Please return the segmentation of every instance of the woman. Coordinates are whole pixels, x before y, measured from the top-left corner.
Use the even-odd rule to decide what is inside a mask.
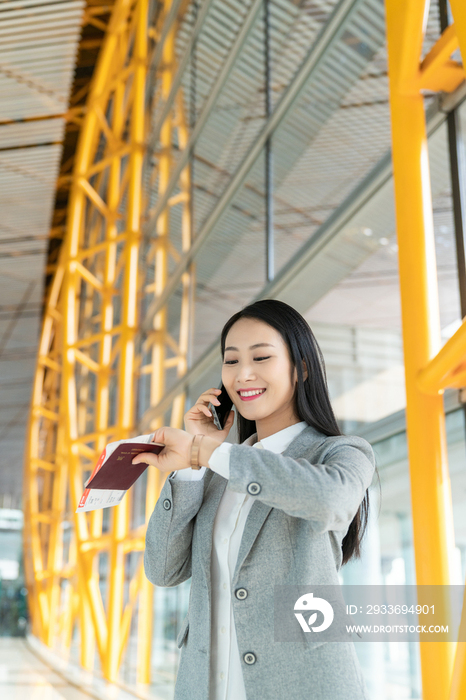
[[[284,302],[269,299],[253,303],[235,314],[226,324],[221,335],[222,381],[237,410],[238,444],[224,443],[234,419],[232,410],[223,431],[216,429],[207,403],[218,404],[219,389],[208,389],[185,416],[185,431],[164,427],[154,433],[153,441],[166,445],[158,456],[145,452],[132,460],[147,462],[170,474],[166,480],[148,526],[144,561],[147,578],[159,587],[175,586],[192,576],[189,609],[176,643],[182,648],[174,700],[362,700],[368,697],[353,642],[324,642],[314,633],[299,642],[274,642],[274,586],[339,585],[338,569],[353,556],[359,556],[361,539],[367,522],[368,494],[374,471],[374,457],[370,445],[361,438],[341,435],[329,401],[324,365],[319,347],[304,317]]]

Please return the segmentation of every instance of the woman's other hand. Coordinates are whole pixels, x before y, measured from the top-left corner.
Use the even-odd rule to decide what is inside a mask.
[[[221,390],[216,388],[211,388],[202,394],[197,401],[188,412],[184,415],[185,430],[192,435],[201,434],[207,437],[210,437],[220,443],[225,441],[234,422],[234,411],[231,410],[223,430],[218,430],[214,422],[213,417],[208,407],[209,401],[215,406],[221,405],[217,397],[221,394]]]
[[[190,461],[191,447],[193,440],[192,436],[185,431],[169,427],[162,427],[154,432],[151,443],[161,444],[165,446],[163,450],[157,455],[153,453],[140,453],[133,458],[132,464],[145,463],[156,467],[163,472],[169,472],[190,467]]]

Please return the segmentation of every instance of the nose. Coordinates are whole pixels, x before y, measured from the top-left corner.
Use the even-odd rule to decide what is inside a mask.
[[[252,363],[248,362],[243,362],[236,365],[237,369],[237,373],[236,380],[238,386],[242,386],[244,382],[253,381],[256,377],[255,368]]]

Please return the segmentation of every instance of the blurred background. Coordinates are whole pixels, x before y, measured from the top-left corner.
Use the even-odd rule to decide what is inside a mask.
[[[419,47],[416,68],[436,69],[441,45],[444,64],[418,91],[425,115],[426,218],[423,224],[430,258],[429,313],[433,339],[428,360],[447,342],[456,342],[466,310],[463,225],[466,220],[466,86],[460,50],[466,19],[442,0],[406,0],[404,11],[380,0],[62,0],[1,0],[0,9],[0,627],[0,682],[3,698],[27,696],[36,681],[44,689],[41,698],[82,697],[88,691],[106,697],[172,698],[179,659],[176,637],[188,607],[190,582],[166,589],[150,585],[141,570],[145,527],[163,484],[155,469],[144,474],[117,508],[75,515],[84,484],[106,443],[168,426],[183,427],[182,416],[205,389],[220,383],[219,334],[228,317],[256,298],[278,298],[297,308],[308,321],[323,351],[333,407],[343,433],[365,437],[374,447],[381,483],[370,488],[371,515],[362,558],[340,569],[341,584],[415,584],[431,542],[416,533],[414,478],[423,472],[408,456],[406,371],[407,328],[418,311],[407,290],[424,264],[424,252],[415,247],[412,268],[400,274],[400,249],[411,233],[396,216],[392,147],[391,107],[397,88],[388,71],[386,12],[399,13],[400,44],[390,43],[394,55],[403,54],[403,23],[420,15],[418,34],[404,40]],[[464,585],[466,573],[466,499],[464,381],[457,380],[438,391],[445,441],[431,449],[439,469],[451,479],[451,495],[439,517],[439,531],[450,554],[448,575],[428,582]],[[425,688],[429,671],[416,642],[356,644],[371,700],[429,697]],[[434,499],[438,485],[426,469]]]

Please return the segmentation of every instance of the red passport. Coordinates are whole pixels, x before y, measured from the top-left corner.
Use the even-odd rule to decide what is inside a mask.
[[[146,452],[157,454],[163,450],[164,446],[151,443],[125,443],[118,446],[110,456],[104,462],[106,455],[105,449],[102,454],[89,481],[86,486],[86,490],[91,489],[98,489],[124,491],[128,490],[143,473],[147,469],[148,465],[144,463],[133,465],[132,460],[136,455]]]

